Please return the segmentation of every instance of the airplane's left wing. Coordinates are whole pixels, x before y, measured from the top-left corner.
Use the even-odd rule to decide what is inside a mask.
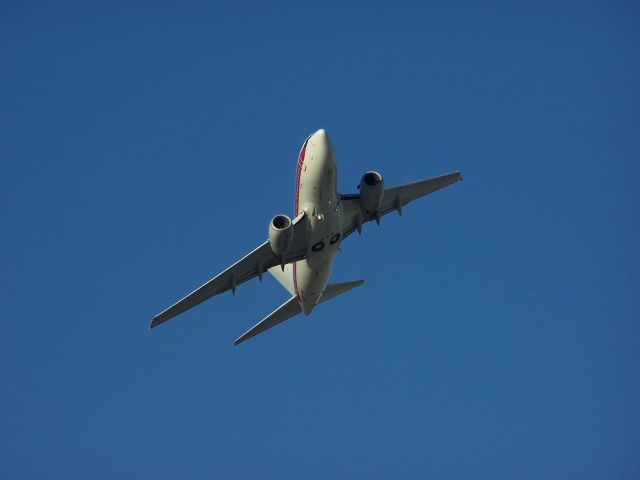
[[[231,290],[234,294],[237,286],[257,276],[261,279],[264,272],[275,265],[279,266],[304,259],[307,251],[307,221],[305,213],[301,213],[292,223],[294,229],[293,244],[284,258],[274,254],[268,240],[227,269],[153,318],[149,328],[153,328],[181,313],[201,303],[211,297]]]
[[[342,234],[342,240],[356,230],[360,230],[363,223],[374,220],[378,222],[383,215],[396,210],[400,215],[403,207],[410,202],[445,187],[462,180],[461,172],[458,171],[406,184],[385,188],[379,209],[375,212],[364,212],[361,205],[359,194],[353,195],[341,195],[341,202],[343,202],[343,217],[347,220],[344,224]]]

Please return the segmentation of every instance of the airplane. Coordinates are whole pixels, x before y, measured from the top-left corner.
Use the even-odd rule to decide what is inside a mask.
[[[151,329],[216,295],[231,290],[234,295],[239,285],[257,276],[261,282],[265,272],[270,272],[291,295],[288,300],[234,341],[237,345],[270,328],[301,313],[309,316],[316,306],[361,285],[363,280],[328,284],[334,258],[344,240],[356,231],[361,234],[364,223],[375,221],[379,226],[381,217],[394,211],[401,215],[405,204],[462,180],[461,173],[458,171],[385,189],[382,175],[375,171],[367,171],[361,178],[357,194],[340,194],[337,190],[337,167],[334,149],[328,134],[324,129],[319,129],[305,140],[298,156],[296,175],[293,219],[283,214],[275,215],[268,226],[268,239],[254,250],[212,279],[154,317],[150,325]]]

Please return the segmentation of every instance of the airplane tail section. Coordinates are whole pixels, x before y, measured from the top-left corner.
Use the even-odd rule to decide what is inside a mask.
[[[235,346],[270,328],[302,312],[302,309],[297,297],[293,296],[287,301],[266,317],[251,328],[240,337],[233,342]],[[363,280],[358,280],[333,284],[329,284],[325,289],[323,294],[318,303],[322,303],[363,284]]]

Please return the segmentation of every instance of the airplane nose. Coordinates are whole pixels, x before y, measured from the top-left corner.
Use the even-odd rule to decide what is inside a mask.
[[[310,137],[309,142],[317,148],[319,153],[322,152],[321,157],[334,151],[328,134],[325,129],[319,129]]]
[[[319,129],[312,135],[312,139],[314,143],[325,144],[329,144],[330,142],[329,137],[325,129]]]

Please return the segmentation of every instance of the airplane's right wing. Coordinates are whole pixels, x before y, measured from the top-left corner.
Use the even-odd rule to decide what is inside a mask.
[[[378,221],[383,215],[396,210],[400,215],[403,207],[410,202],[445,187],[462,180],[461,173],[457,171],[451,173],[388,188],[384,190],[380,207],[376,212],[364,212],[360,200],[360,195],[341,195],[343,218],[347,221],[343,223],[342,240],[355,231],[360,229],[362,224],[374,220]]]
[[[282,258],[274,254],[268,240],[264,243],[218,275],[153,318],[149,328],[153,328],[181,313],[201,303],[211,297],[231,290],[234,294],[237,286],[257,276],[261,279],[264,272],[277,265],[279,266],[304,259],[307,251],[307,221],[306,216],[304,212],[291,222],[294,228],[293,243],[286,255]]]

